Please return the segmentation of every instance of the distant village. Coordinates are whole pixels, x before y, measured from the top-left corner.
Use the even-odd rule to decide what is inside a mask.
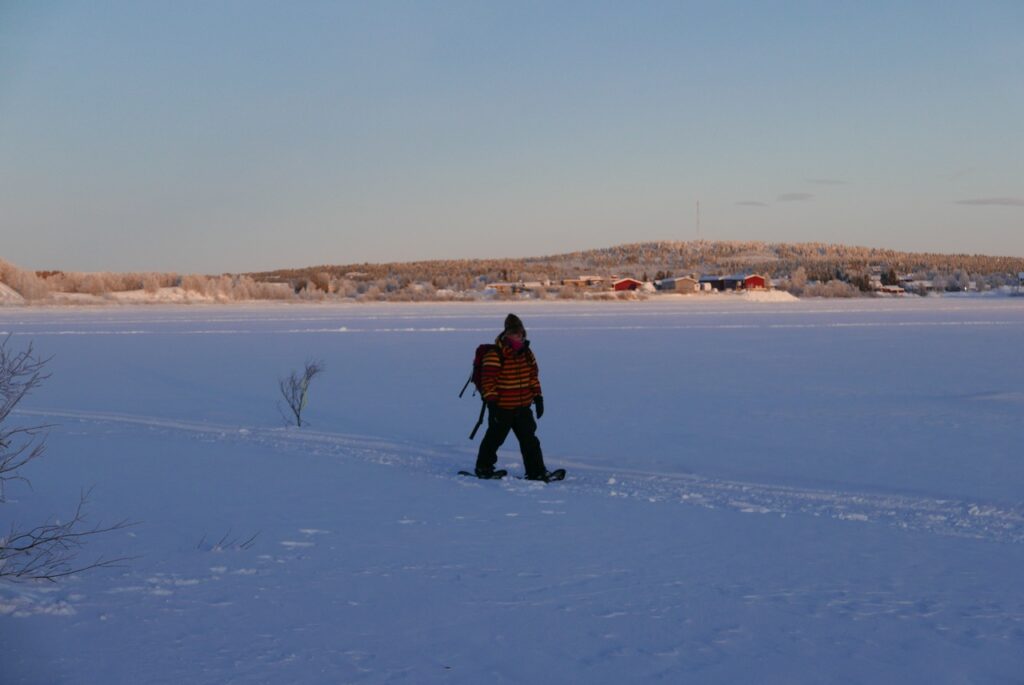
[[[667,277],[652,281],[644,281],[629,277],[586,275],[563,279],[556,283],[549,280],[539,281],[505,282],[489,283],[486,287],[500,294],[509,295],[524,293],[533,293],[546,289],[571,288],[586,292],[665,292],[683,294],[717,291],[764,290],[773,287],[771,280],[760,274],[744,274],[731,276]]]
[[[659,242],[625,244],[607,248],[540,257],[505,259],[450,260],[379,264],[327,265],[252,274],[259,282],[285,283],[309,297],[319,292],[366,299],[479,299],[484,298],[639,299],[660,295],[783,292],[800,297],[890,297],[944,293],[996,293],[1020,291],[1019,273],[1024,271],[1024,258],[899,252],[891,250],[817,243],[779,244],[726,241]]]
[[[791,290],[793,285],[793,278],[771,278],[759,273],[741,273],[729,275],[671,276],[645,281],[630,277],[587,275],[564,279],[555,284],[551,280],[489,283],[486,287],[502,295],[526,294],[561,288],[573,288],[586,292],[634,292],[692,294],[718,292],[759,291],[775,289]],[[898,276],[885,274],[879,269],[867,275],[865,292],[896,296],[911,294],[920,295],[949,292],[975,292],[979,290],[977,281],[956,278],[922,279],[912,275]],[[1024,285],[1024,271],[1018,274],[1018,288]],[[810,280],[803,287],[818,285]]]

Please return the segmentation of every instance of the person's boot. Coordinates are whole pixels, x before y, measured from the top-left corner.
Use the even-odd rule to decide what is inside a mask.
[[[478,468],[475,469],[475,474],[478,478],[485,479],[499,479],[504,477],[507,475],[507,471],[503,469],[485,468]]]
[[[530,480],[548,482],[552,482],[562,480],[565,478],[566,473],[564,469],[557,469],[554,471],[546,471],[533,474],[527,474],[525,477],[526,480]]]

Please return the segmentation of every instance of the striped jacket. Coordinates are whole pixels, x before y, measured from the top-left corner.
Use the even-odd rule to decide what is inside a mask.
[[[541,395],[537,363],[527,340],[520,352],[514,352],[499,335],[496,341],[496,347],[484,355],[481,365],[481,375],[482,395],[485,402],[496,402],[500,409],[511,409],[527,407],[532,403],[535,397]]]

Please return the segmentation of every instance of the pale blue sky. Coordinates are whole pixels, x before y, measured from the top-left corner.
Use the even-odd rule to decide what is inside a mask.
[[[434,2],[0,2],[0,257],[26,267],[94,270],[244,271],[328,263],[541,255],[628,242],[696,239],[695,205],[701,204],[701,234],[708,239],[836,242],[902,249],[1024,255],[1024,2]]]

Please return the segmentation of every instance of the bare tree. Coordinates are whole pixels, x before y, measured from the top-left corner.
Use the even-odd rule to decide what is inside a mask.
[[[8,428],[6,424],[10,414],[25,396],[49,377],[44,368],[49,359],[41,359],[35,355],[31,343],[25,351],[12,352],[8,346],[10,334],[0,344],[0,503],[6,502],[5,490],[8,483],[15,480],[26,481],[18,473],[20,468],[42,455],[45,449],[45,442],[42,435],[48,427],[44,425],[36,426]]]
[[[279,380],[280,391],[288,407],[291,411],[297,426],[302,427],[302,413],[307,404],[309,386],[312,380],[323,371],[323,363],[316,361],[306,361],[302,375],[294,371],[287,377]]]
[[[84,491],[70,519],[63,521],[53,518],[31,528],[21,529],[12,524],[6,535],[0,538],[0,577],[12,580],[53,580],[86,570],[117,565],[127,559],[106,559],[101,556],[92,561],[80,561],[78,557],[87,539],[91,536],[128,527],[131,523],[123,521],[110,525],[89,525],[84,517],[89,494]],[[10,334],[0,344],[0,504],[6,503],[6,487],[13,481],[29,482],[19,470],[44,454],[47,425],[7,427],[7,419],[24,397],[48,378],[45,368],[50,359],[36,356],[31,343],[24,351],[16,352],[9,349]]]
[[[77,506],[69,520],[50,519],[30,529],[19,530],[12,526],[6,537],[0,539],[0,577],[12,580],[44,580],[53,582],[62,577],[93,569],[119,566],[130,559],[126,557],[111,559],[100,556],[91,561],[80,561],[79,556],[87,539],[92,536],[126,528],[133,524],[125,520],[111,525],[89,525],[84,514],[89,497],[87,492],[82,494]]]

